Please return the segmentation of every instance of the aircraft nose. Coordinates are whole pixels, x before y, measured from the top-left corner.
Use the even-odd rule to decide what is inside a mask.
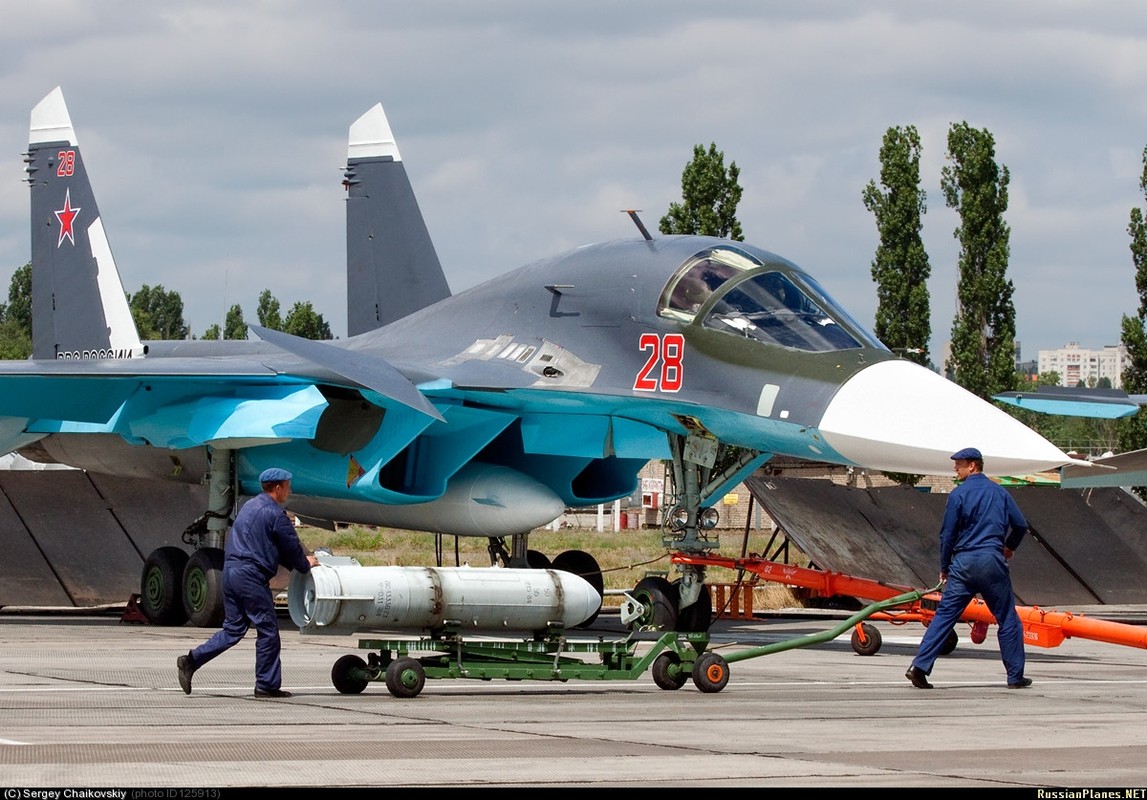
[[[909,360],[889,360],[864,368],[843,384],[828,406],[819,426],[823,439],[846,459],[866,468],[917,474],[952,474],[951,454],[965,447],[978,447],[984,456],[984,473],[991,475],[1018,475],[1055,469],[1072,461],[1071,457],[1031,429],[998,408],[938,374]]]

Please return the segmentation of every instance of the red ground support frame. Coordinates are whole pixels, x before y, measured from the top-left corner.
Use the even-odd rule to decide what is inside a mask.
[[[899,586],[833,572],[810,569],[771,561],[755,556],[738,558],[707,554],[688,554],[679,552],[670,554],[672,563],[724,568],[752,573],[754,580],[761,580],[814,590],[826,597],[839,595],[880,601],[911,591],[911,587]],[[1088,617],[1068,611],[1064,612],[1032,606],[1016,606],[1023,626],[1025,644],[1048,648],[1057,647],[1067,638],[1079,638],[1147,649],[1147,628]],[[940,597],[939,593],[927,593],[919,601],[899,609],[875,613],[868,618],[896,623],[918,622],[927,625],[931,620]],[[960,618],[968,623],[994,624],[995,620],[982,600],[975,598]],[[858,624],[853,643],[858,652],[857,639],[863,646],[870,631]]]

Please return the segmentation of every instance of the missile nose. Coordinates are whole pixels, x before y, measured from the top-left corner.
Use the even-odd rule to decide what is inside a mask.
[[[847,460],[866,468],[915,474],[947,475],[952,473],[951,454],[965,447],[978,447],[984,456],[984,472],[990,475],[1017,475],[1055,469],[1073,460],[1067,454],[1010,415],[933,371],[907,360],[891,360],[868,366],[845,382],[830,402],[818,428],[824,440]]]
[[[602,597],[594,586],[580,576],[567,571],[550,569],[549,571],[560,589],[562,598],[561,621],[566,628],[573,628],[585,622],[598,612],[602,604]]]

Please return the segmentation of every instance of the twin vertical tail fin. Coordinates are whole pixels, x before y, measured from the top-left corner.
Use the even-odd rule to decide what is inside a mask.
[[[31,189],[31,244],[33,357],[39,359],[76,358],[96,359],[141,357],[145,350],[136,331],[61,89],[57,87],[32,109],[26,171]],[[441,300],[451,294],[381,104],[377,104],[351,125],[344,185],[347,190],[347,286],[348,336],[376,329]]]
[[[378,328],[448,297],[451,293],[402,162],[400,154],[381,104],[377,104],[352,124],[349,135],[347,167],[344,182],[347,192],[347,289],[348,335],[352,336]]]
[[[31,259],[33,359],[77,358],[99,359],[140,357],[144,353],[102,223],[61,89],[57,87],[32,109],[26,171],[31,189]]]

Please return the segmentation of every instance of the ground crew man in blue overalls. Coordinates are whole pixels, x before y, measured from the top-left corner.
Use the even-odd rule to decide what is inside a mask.
[[[977,448],[964,448],[951,456],[959,485],[950,493],[946,502],[940,535],[940,581],[946,585],[932,621],[928,624],[916,655],[905,675],[914,686],[923,689],[934,688],[927,678],[966,607],[976,594],[980,594],[997,622],[999,646],[1009,689],[1023,689],[1031,686],[1032,680],[1024,675],[1025,665],[1023,626],[1016,609],[1008,562],[1028,531],[1028,522],[1007,490],[983,474],[983,456]]]
[[[222,572],[225,618],[221,629],[206,642],[177,659],[178,680],[184,692],[190,695],[192,676],[196,670],[242,640],[251,625],[257,630],[254,695],[260,697],[290,697],[291,693],[281,688],[281,643],[275,606],[270,584],[280,565],[304,573],[319,563],[315,556],[307,554],[283,507],[291,492],[291,473],[281,468],[269,468],[260,474],[262,493],[246,502],[237,514],[225,544],[225,558]]]

